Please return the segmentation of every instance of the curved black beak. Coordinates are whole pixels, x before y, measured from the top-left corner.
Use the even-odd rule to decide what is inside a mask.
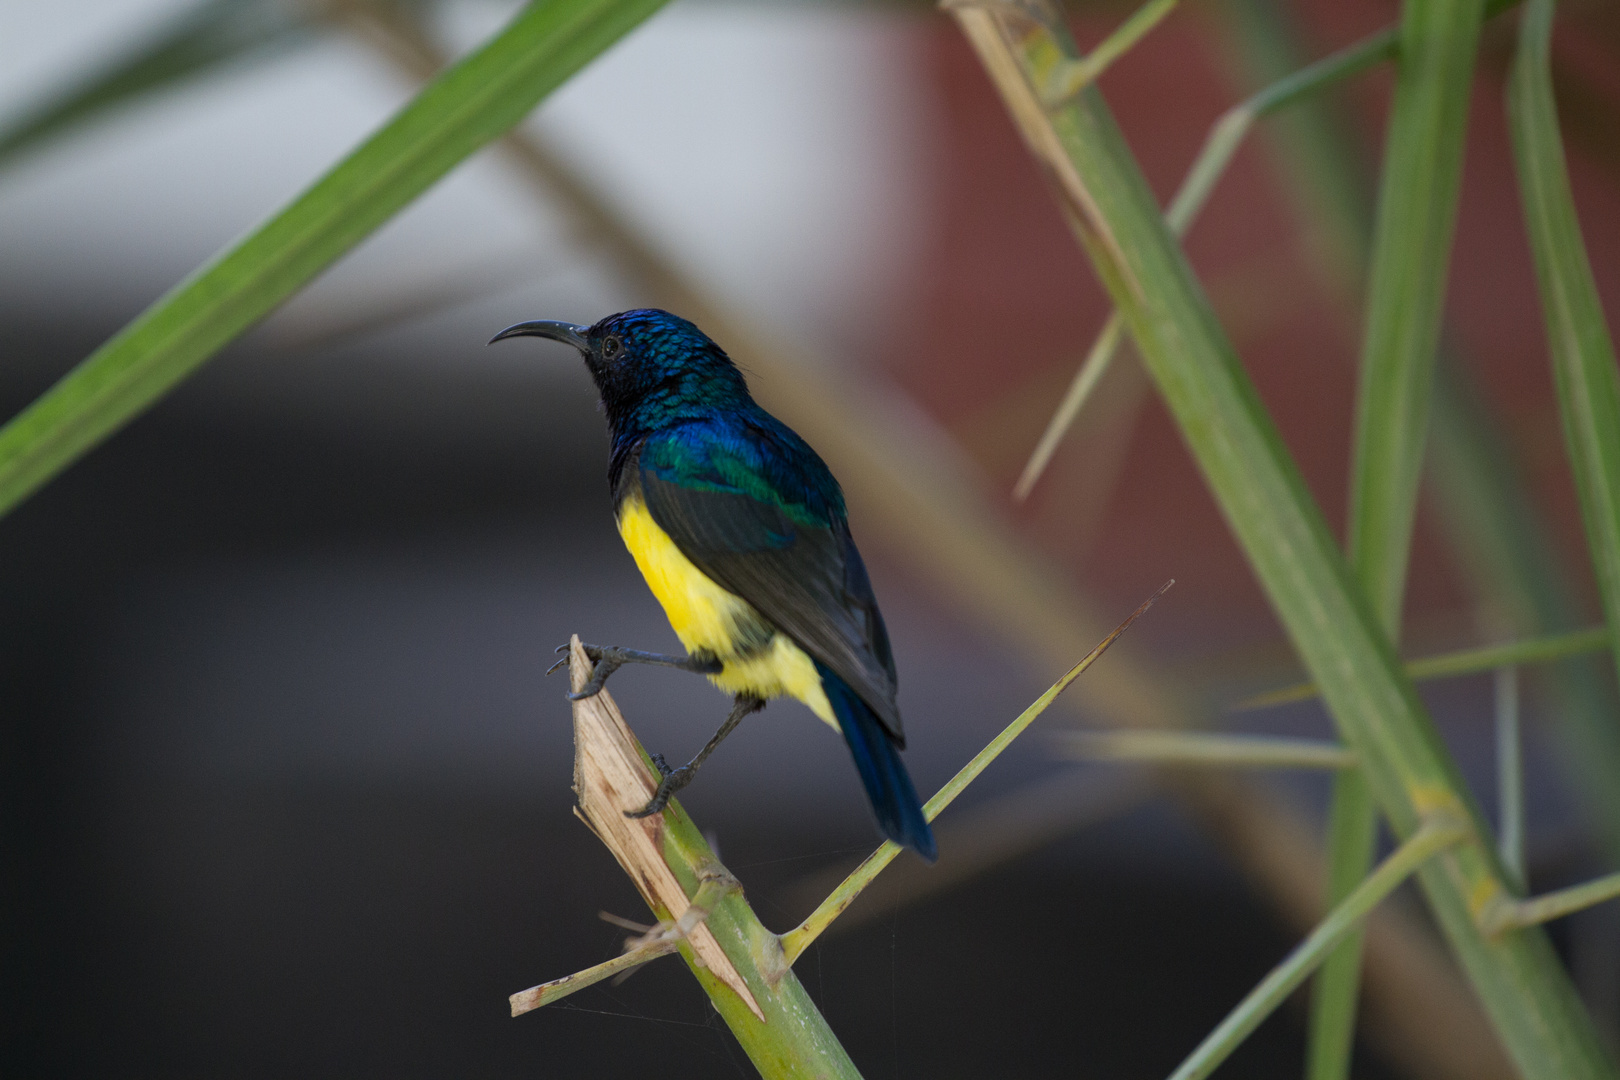
[[[515,324],[503,330],[492,338],[489,344],[517,336],[533,336],[547,338],[569,344],[582,352],[588,351],[587,334],[589,327],[561,321],[547,320],[539,320]]]

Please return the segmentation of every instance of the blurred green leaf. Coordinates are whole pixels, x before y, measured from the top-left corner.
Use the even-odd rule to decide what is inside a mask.
[[[1043,29],[1011,44],[995,14],[979,10],[954,10],[1032,148],[1057,181],[1066,215],[1129,329],[1177,424],[1280,619],[1323,692],[1343,738],[1359,755],[1380,805],[1398,837],[1409,838],[1435,813],[1456,814],[1470,822],[1471,840],[1424,867],[1418,875],[1427,900],[1517,1066],[1529,1080],[1617,1075],[1545,935],[1526,930],[1489,938],[1473,919],[1479,898],[1502,889],[1502,876],[1477,809],[1317,507],[1168,227],[1119,129],[1095,87],[1048,115],[1031,89],[1044,83],[1046,54],[1077,55],[1060,17],[1036,8]]]
[[[1519,901],[1503,900],[1493,905],[1484,913],[1484,921],[1488,927],[1499,929],[1508,927],[1533,925],[1561,918],[1597,904],[1620,898],[1620,871],[1571,887],[1531,899]]]
[[[1441,522],[1479,604],[1488,610],[1488,618],[1519,634],[1533,635],[1578,624],[1587,615],[1559,560],[1559,548],[1540,509],[1531,498],[1520,463],[1513,458],[1499,422],[1489,412],[1479,392],[1464,379],[1456,364],[1442,361],[1431,422],[1430,491],[1439,508]],[[1608,658],[1582,657],[1536,673],[1537,685],[1548,695],[1557,749],[1576,785],[1610,859],[1620,860],[1620,729],[1620,711]]]
[[[1534,503],[1504,434],[1472,385],[1468,370],[1442,346],[1431,411],[1426,489],[1489,632],[1537,635],[1578,624],[1582,617],[1539,508]],[[1374,208],[1364,155],[1336,101],[1316,94],[1266,126],[1305,237],[1307,249],[1346,304],[1360,304],[1360,285],[1368,260]],[[1537,681],[1551,697],[1557,745],[1609,851],[1620,854],[1620,752],[1620,706],[1593,661],[1585,658],[1537,673]],[[1240,0],[1224,7],[1245,74],[1270,88],[1299,68],[1303,57],[1295,10],[1278,0]],[[1323,968],[1313,989],[1309,1077],[1322,1080],[1345,1076],[1356,998],[1352,962],[1336,956]],[[1353,830],[1342,799],[1335,795],[1329,835],[1348,829],[1345,842],[1331,841],[1332,895],[1355,883],[1348,863],[1357,861],[1372,822]],[[1501,0],[1489,0],[1486,19],[1514,6]]]
[[[1351,562],[1387,634],[1398,636],[1417,490],[1427,436],[1429,404],[1455,220],[1470,89],[1483,0],[1410,0],[1404,5],[1397,82],[1388,127],[1371,261],[1351,478],[1351,502],[1347,541]]]
[[[1437,853],[1467,838],[1466,824],[1442,814],[1427,822],[1341,900],[1311,934],[1278,965],[1265,978],[1181,1064],[1169,1080],[1205,1080],[1247,1037],[1299,987],[1347,934],[1351,933],[1384,898]]]
[[[53,92],[16,119],[0,128],[0,166],[45,142],[102,115],[236,61],[271,55],[309,40],[317,27],[306,6],[287,0],[211,0],[156,29],[143,44],[108,60],[98,69]]]
[[[1194,221],[1257,119],[1295,104],[1394,55],[1397,35],[1390,30],[1377,33],[1280,79],[1223,113],[1216,121],[1164,214],[1176,235],[1183,235]],[[1090,396],[1117,355],[1122,342],[1123,323],[1115,311],[1099,333],[1030,456],[1013,490],[1014,500],[1023,501],[1033,489]]]
[[[1606,620],[1610,627],[1620,626],[1620,371],[1584,246],[1568,180],[1553,91],[1549,59],[1553,11],[1553,0],[1529,0],[1521,22],[1520,39],[1508,86],[1508,111],[1524,215],[1533,253],[1566,441]],[[1613,651],[1620,671],[1620,642],[1616,642]]]
[[[1610,648],[1611,636],[1606,626],[1522,641],[1471,648],[1406,662],[1405,671],[1415,681],[1486,672],[1506,665],[1534,664],[1578,656]],[[1258,694],[1233,706],[1234,710],[1256,709],[1310,699],[1318,693],[1314,683],[1305,682]]]
[[[1307,1050],[1306,1080],[1345,1080],[1349,1076],[1360,999],[1363,933],[1360,927],[1349,930],[1325,961],[1313,984]],[[1364,771],[1352,768],[1335,775],[1330,797],[1327,828],[1328,901],[1337,904],[1349,897],[1367,875],[1375,853],[1378,827],[1378,807]]]
[[[925,818],[931,823],[1010,746],[1079,676],[1083,674],[1175,583],[1172,579],[1164,584],[996,736],[923,805]],[[826,930],[894,859],[902,849],[892,841],[886,841],[836,887],[799,926],[781,936],[783,952],[790,966]]]
[[[1428,430],[1428,414],[1456,214],[1469,98],[1484,0],[1409,0],[1403,5],[1395,89],[1389,120],[1371,252],[1365,329],[1356,404],[1346,545],[1351,566],[1389,641],[1398,643],[1418,491]],[[1307,1080],[1348,1080],[1360,981],[1362,934],[1353,931],[1327,960],[1314,991]],[[1375,852],[1377,809],[1367,778],[1358,771],[1335,778],[1329,816],[1329,901],[1342,901],[1369,872]]]
[[[0,430],[0,513],[4,513],[162,395],[231,340],[277,306],[471,154],[521,119],[538,101],[663,4],[663,0],[537,0],[523,9],[501,33],[429,85],[385,126],[294,201],[159,300]]]

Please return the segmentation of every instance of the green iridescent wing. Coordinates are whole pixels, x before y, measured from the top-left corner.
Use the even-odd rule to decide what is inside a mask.
[[[887,633],[863,563],[839,506],[821,521],[810,505],[778,495],[782,485],[768,482],[769,471],[725,453],[725,447],[692,447],[654,436],[632,464],[650,515],[694,565],[723,587],[746,600],[783,633],[845,681],[877,715],[894,740],[903,745],[902,725],[895,700],[896,678]]]

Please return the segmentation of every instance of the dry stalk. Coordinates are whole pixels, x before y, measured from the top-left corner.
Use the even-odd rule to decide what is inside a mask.
[[[514,1016],[658,957],[678,950],[715,1008],[765,1080],[860,1080],[857,1069],[786,962],[781,940],[762,925],[693,822],[674,799],[662,813],[643,819],[628,818],[625,812],[642,807],[657,787],[651,764],[607,691],[574,703],[576,813],[615,856],[660,921],[619,958],[512,996]],[[570,642],[570,682],[577,692],[589,678],[593,667],[576,636]]]
[[[672,924],[670,942],[684,936],[701,964],[739,995],[761,1022],[765,1017],[743,978],[720,947],[709,927],[701,921],[708,913],[695,910],[663,854],[665,819],[661,813],[637,819],[625,815],[645,805],[657,789],[658,779],[646,761],[610,694],[604,690],[592,697],[574,702],[576,814],[612,853],[655,913]],[[570,682],[577,693],[593,668],[575,635],[570,642]],[[700,879],[735,881],[717,864],[698,868]]]

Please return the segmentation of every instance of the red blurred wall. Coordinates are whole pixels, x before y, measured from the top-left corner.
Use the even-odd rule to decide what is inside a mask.
[[[1108,304],[985,76],[952,23],[941,16],[924,34],[925,65],[943,122],[928,180],[930,235],[917,270],[916,302],[897,319],[883,359],[893,376],[964,440],[1002,490],[1008,490],[1082,353],[1107,316]],[[1101,395],[1026,507],[1009,508],[1093,593],[1122,605],[1174,575],[1182,611],[1251,639],[1275,633],[1264,601],[1166,413],[1149,392],[1135,413],[1125,392]],[[1261,140],[1250,139],[1188,237],[1187,251],[1233,340],[1334,529],[1342,529],[1360,312],[1329,285]],[[1514,18],[1510,13],[1487,27],[1471,125],[1446,331],[1485,390],[1567,555],[1584,583],[1579,523],[1562,448],[1528,250],[1523,236],[1501,101]],[[1168,199],[1215,118],[1244,93],[1218,10],[1202,8],[1177,13],[1106,75],[1101,86],[1157,194]],[[1555,59],[1574,184],[1590,251],[1614,326],[1620,311],[1620,6],[1591,4],[1564,12]],[[1425,512],[1419,524],[1408,602],[1409,626],[1456,626],[1466,600],[1437,531]],[[1395,5],[1364,0],[1306,4],[1295,12],[1316,56],[1393,21]],[[1372,176],[1391,76],[1386,70],[1363,77],[1344,97]],[[1074,23],[1081,43],[1097,42],[1123,12]]]

